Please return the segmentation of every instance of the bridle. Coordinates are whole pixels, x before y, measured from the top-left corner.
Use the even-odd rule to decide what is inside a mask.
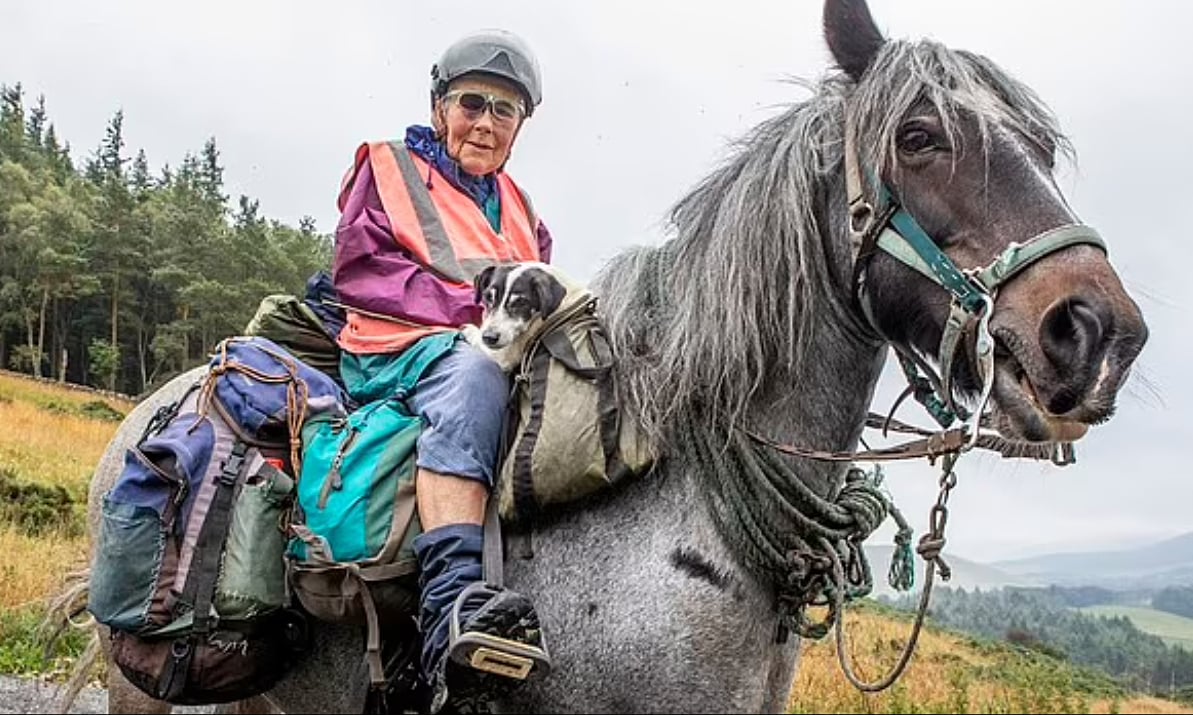
[[[950,306],[938,352],[939,376],[913,350],[892,342],[913,393],[945,430],[960,417],[966,439],[961,451],[967,451],[979,443],[981,419],[988,403],[994,380],[994,340],[988,329],[998,290],[1030,265],[1054,253],[1075,245],[1091,245],[1106,253],[1106,247],[1097,231],[1085,224],[1066,224],[1040,233],[1023,242],[1013,242],[987,266],[966,270],[958,268],[872,171],[864,174],[859,160],[854,125],[846,115],[844,157],[851,243],[854,249],[853,298],[873,330],[882,335],[874,316],[866,289],[867,272],[874,253],[881,251],[920,273],[950,294]],[[952,387],[953,366],[964,336],[973,331],[972,355],[982,386],[978,403],[969,415],[954,402]],[[1058,445],[1052,461],[1062,465],[1072,461],[1071,445]],[[867,198],[862,176],[869,176],[877,206]],[[931,393],[924,388],[923,379],[931,386]]]
[[[939,497],[931,510],[929,531],[921,538],[917,551],[929,563],[914,628],[898,663],[882,680],[871,683],[860,681],[850,665],[842,627],[846,575],[835,548],[822,538],[822,547],[830,557],[835,586],[830,607],[830,619],[835,621],[838,657],[845,675],[856,688],[871,693],[893,685],[909,662],[925,617],[937,564],[945,580],[950,576],[947,565],[940,559],[950,491],[957,484],[953,468],[960,455],[978,446],[1010,456],[1001,437],[981,430],[993,387],[995,342],[989,328],[999,289],[1036,261],[1074,245],[1090,245],[1106,252],[1106,246],[1094,228],[1083,224],[1064,224],[1010,245],[987,266],[962,270],[946,255],[874,172],[864,171],[857,151],[855,128],[846,109],[844,151],[849,230],[853,257],[852,299],[871,330],[894,348],[909,386],[885,418],[870,412],[866,426],[919,435],[920,439],[885,448],[851,452],[824,451],[777,443],[746,429],[746,434],[757,443],[793,456],[831,462],[884,461],[927,457],[932,463],[942,457]],[[923,275],[950,294],[949,312],[937,354],[939,374],[911,348],[886,338],[874,317],[866,285],[871,259],[879,250]],[[981,386],[977,403],[969,412],[953,400],[952,374],[966,335],[973,334],[971,349]],[[938,432],[916,428],[893,419],[894,412],[908,395],[914,395],[941,427]],[[1024,447],[1016,444],[1014,456],[1049,460],[1062,467],[1075,461],[1071,442]],[[863,176],[869,180],[869,200]]]

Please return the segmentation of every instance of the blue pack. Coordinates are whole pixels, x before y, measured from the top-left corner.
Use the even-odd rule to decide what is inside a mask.
[[[347,395],[330,377],[302,363],[274,342],[258,337],[234,337],[219,343],[205,375],[179,401],[158,411],[137,444],[127,452],[123,471],[103,500],[101,525],[92,571],[89,611],[112,631],[112,659],[130,681],[152,697],[178,704],[209,704],[237,700],[268,690],[291,663],[303,629],[298,612],[290,608],[285,578],[286,518],[293,504],[295,476],[301,468],[301,429],[308,419],[346,414]]]
[[[416,445],[424,424],[406,405],[406,397],[439,359],[451,352],[460,333],[449,331],[423,338],[365,380],[351,371],[343,372],[351,396],[363,405],[346,415],[323,413],[307,421],[303,431],[303,463],[299,476],[288,551],[289,585],[306,612],[326,621],[366,625],[366,659],[374,686],[385,683],[381,658],[381,632],[418,609],[418,567],[412,544],[421,531],[415,499]]]

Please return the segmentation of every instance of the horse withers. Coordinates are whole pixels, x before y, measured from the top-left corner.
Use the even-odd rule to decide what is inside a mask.
[[[929,375],[940,405],[972,414],[971,429],[992,428],[1010,448],[1072,443],[1112,414],[1119,390],[1148,335],[1142,316],[1112,267],[1101,238],[1074,215],[1052,177],[1055,162],[1070,150],[1054,117],[1033,92],[986,58],[929,41],[886,41],[861,0],[826,0],[824,33],[839,70],[821,81],[812,97],[761,123],[673,210],[673,236],[660,246],[632,249],[614,258],[593,281],[618,359],[618,381],[625,406],[668,450],[655,472],[587,504],[546,518],[520,537],[532,547],[506,553],[508,585],[534,597],[552,646],[553,673],[494,706],[501,711],[590,712],[778,712],[786,710],[801,639],[775,637],[791,624],[792,573],[818,560],[792,561],[809,543],[808,506],[839,526],[856,517],[840,501],[848,465],[769,452],[741,436],[748,430],[816,450],[855,450],[889,348]],[[285,712],[360,712],[366,683],[360,631],[315,623],[311,653],[266,696]],[[121,457],[156,407],[175,399],[195,373],[177,378],[132,412],[100,462],[91,490],[92,524],[99,498],[119,473]],[[164,712],[109,669],[112,712]]]

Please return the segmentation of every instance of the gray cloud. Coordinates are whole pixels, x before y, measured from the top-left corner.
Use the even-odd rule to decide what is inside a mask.
[[[112,2],[9,0],[0,12],[0,80],[47,96],[51,115],[80,158],[93,150],[113,110],[125,109],[128,144],[146,150],[153,165],[175,163],[213,134],[222,148],[229,191],[259,198],[265,214],[294,223],[307,213],[327,232],[335,226],[335,190],[361,141],[399,136],[409,122],[426,122],[428,67],[445,45],[469,29],[500,25],[520,32],[537,50],[545,75],[545,101],[520,138],[509,170],[530,192],[557,239],[557,263],[584,278],[624,245],[658,242],[666,209],[722,157],[728,141],[805,92],[784,79],[819,77],[828,57],[819,33],[819,3],[743,1],[712,4],[680,2],[382,2],[332,3],[222,0],[186,6],[140,0]],[[1193,107],[1193,72],[1186,42],[1193,10],[1180,1],[904,1],[884,0],[871,3],[881,26],[894,37],[929,36],[991,56],[1034,87],[1056,112],[1079,152],[1079,164],[1062,182],[1076,210],[1109,240],[1112,259],[1149,318],[1153,335],[1119,415],[1080,446],[1078,464],[1065,469],[975,457],[963,461],[950,524],[950,549],[980,559],[1046,549],[1109,546],[1192,530],[1193,483],[1178,452],[1193,436],[1183,410],[1191,403],[1183,368],[1191,353],[1185,308],[1193,299],[1193,282],[1183,275],[1193,147],[1186,126]],[[917,529],[922,530],[937,475],[923,464],[889,469],[888,484]],[[880,385],[878,405],[888,405],[900,386],[891,370]]]

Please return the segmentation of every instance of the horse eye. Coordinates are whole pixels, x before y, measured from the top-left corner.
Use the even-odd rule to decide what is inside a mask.
[[[914,127],[903,130],[897,137],[897,145],[900,150],[907,153],[921,153],[934,148],[934,143],[931,134],[926,130],[918,127]]]

